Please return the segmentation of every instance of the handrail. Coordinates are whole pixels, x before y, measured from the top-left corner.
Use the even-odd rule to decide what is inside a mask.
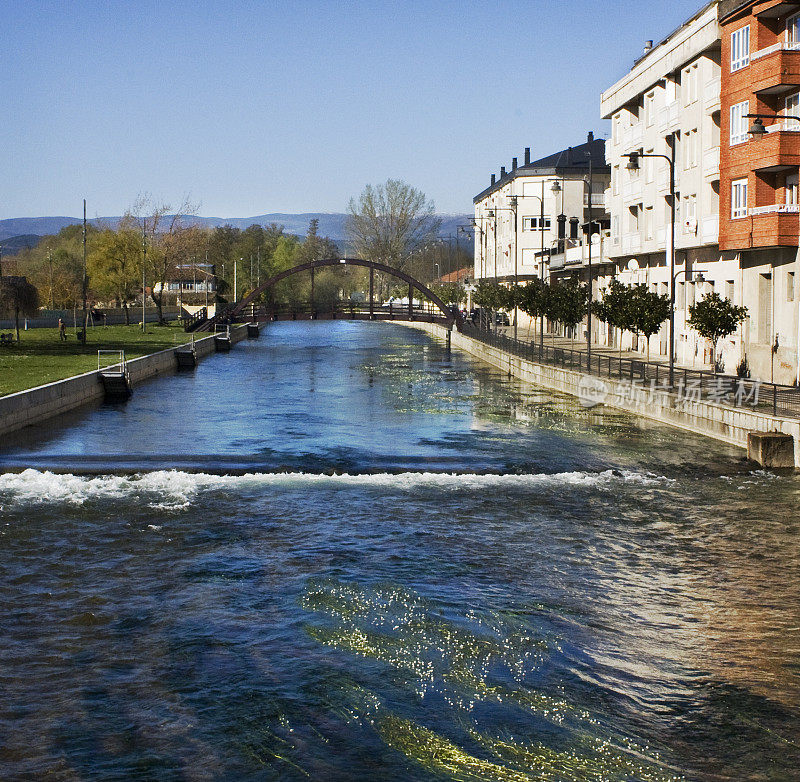
[[[695,390],[706,393],[706,398],[723,400],[728,397],[758,400],[754,410],[789,417],[800,418],[800,388],[687,368],[675,367],[676,384],[669,386],[669,368],[664,364],[628,357],[592,352],[591,367],[587,367],[587,351],[578,349],[545,345],[542,340],[538,345],[521,341],[500,333],[496,333],[465,323],[464,330],[465,335],[530,361],[567,368],[604,378],[615,379],[635,385],[648,383],[651,389],[680,395],[688,390]],[[744,404],[729,404],[719,401],[722,406],[738,408]]]

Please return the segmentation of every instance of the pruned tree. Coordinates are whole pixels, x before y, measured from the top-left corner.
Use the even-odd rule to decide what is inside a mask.
[[[24,277],[20,276],[2,276],[0,280],[0,311],[13,315],[15,321],[16,341],[20,343],[20,316],[33,317],[38,313],[39,303],[39,290]]]
[[[408,263],[411,255],[437,236],[441,222],[435,215],[433,202],[428,200],[425,194],[401,180],[390,179],[384,184],[375,186],[367,185],[357,199],[350,199],[346,227],[347,235],[357,255],[361,258],[378,262],[403,270]]]
[[[703,337],[711,341],[715,373],[718,367],[717,346],[719,340],[734,333],[740,323],[748,316],[747,307],[735,305],[727,298],[722,298],[717,292],[712,292],[705,295],[700,301],[689,307],[690,316],[687,323]]]
[[[562,324],[566,330],[573,332],[586,313],[589,295],[588,286],[572,280],[553,285],[547,302],[549,310],[546,314],[549,320],[553,320]]]
[[[650,357],[650,337],[656,333],[664,322],[669,318],[670,310],[670,300],[668,296],[649,290],[645,284],[640,284],[631,289],[631,326],[636,335],[641,334],[646,338],[647,350],[647,361]]]

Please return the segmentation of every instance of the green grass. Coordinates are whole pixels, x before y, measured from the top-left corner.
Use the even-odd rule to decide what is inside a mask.
[[[38,328],[20,332],[20,344],[0,345],[0,396],[27,389],[97,369],[97,350],[124,350],[127,359],[135,358],[169,348],[191,340],[176,321],[166,327],[148,324],[146,333],[142,333],[140,325],[98,326],[87,328],[87,341],[85,345],[79,343],[72,328],[68,329],[68,341],[60,341],[57,329]],[[104,357],[104,365],[114,363],[114,357]]]

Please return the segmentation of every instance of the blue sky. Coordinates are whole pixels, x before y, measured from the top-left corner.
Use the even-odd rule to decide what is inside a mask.
[[[0,0],[0,16],[5,35],[0,51],[0,85],[4,104],[0,124],[0,218],[45,215],[78,215],[85,196],[90,216],[120,214],[143,192],[176,206],[188,193],[205,216],[242,217],[271,212],[342,211],[364,185],[399,177],[424,191],[442,212],[471,212],[471,197],[488,185],[490,174],[530,147],[535,158],[584,141],[588,129],[605,136],[609,126],[599,118],[599,93],[623,75],[641,52],[645,39],[662,39],[702,5],[694,0],[646,3],[633,0],[454,2],[447,1],[294,2],[95,0]]]

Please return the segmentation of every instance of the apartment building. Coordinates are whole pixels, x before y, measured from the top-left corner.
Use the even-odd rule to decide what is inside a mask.
[[[558,245],[559,239],[578,243],[589,216],[589,190],[591,178],[593,219],[599,224],[606,218],[604,199],[609,180],[610,172],[605,160],[605,141],[589,133],[585,143],[565,149],[531,162],[530,148],[526,148],[523,166],[519,166],[515,157],[509,170],[501,168],[499,177],[492,173],[490,185],[473,199],[475,214],[475,278],[502,282],[525,281],[534,278],[547,278],[550,272],[549,263],[552,248]]]
[[[720,255],[719,240],[721,101],[721,45],[717,0],[713,0],[657,45],[647,42],[644,53],[625,76],[601,95],[601,115],[611,121],[612,133],[605,150],[611,170],[611,183],[605,197],[612,220],[606,251],[620,279],[627,284],[644,283],[658,293],[669,295],[671,283],[675,285],[675,355],[677,363],[701,367],[711,366],[712,346],[687,327],[688,307],[712,290],[735,300],[742,299],[737,257]],[[742,333],[736,333],[721,346],[727,371],[734,372],[741,357]],[[651,341],[651,355],[669,355],[667,323]],[[674,214],[675,276],[671,278],[673,208]],[[630,165],[629,153],[639,153],[638,165]],[[625,336],[624,346],[644,349],[644,340],[632,347]],[[670,181],[670,166],[674,167],[674,187]]]
[[[798,202],[798,173],[800,162],[800,3],[777,0],[720,1],[721,55],[721,133],[722,137],[719,244],[724,256],[734,258],[739,269],[740,302],[748,307],[750,317],[743,328],[744,348],[753,376],[786,384],[797,382],[800,347],[800,304],[798,244],[800,237],[800,218]]]

